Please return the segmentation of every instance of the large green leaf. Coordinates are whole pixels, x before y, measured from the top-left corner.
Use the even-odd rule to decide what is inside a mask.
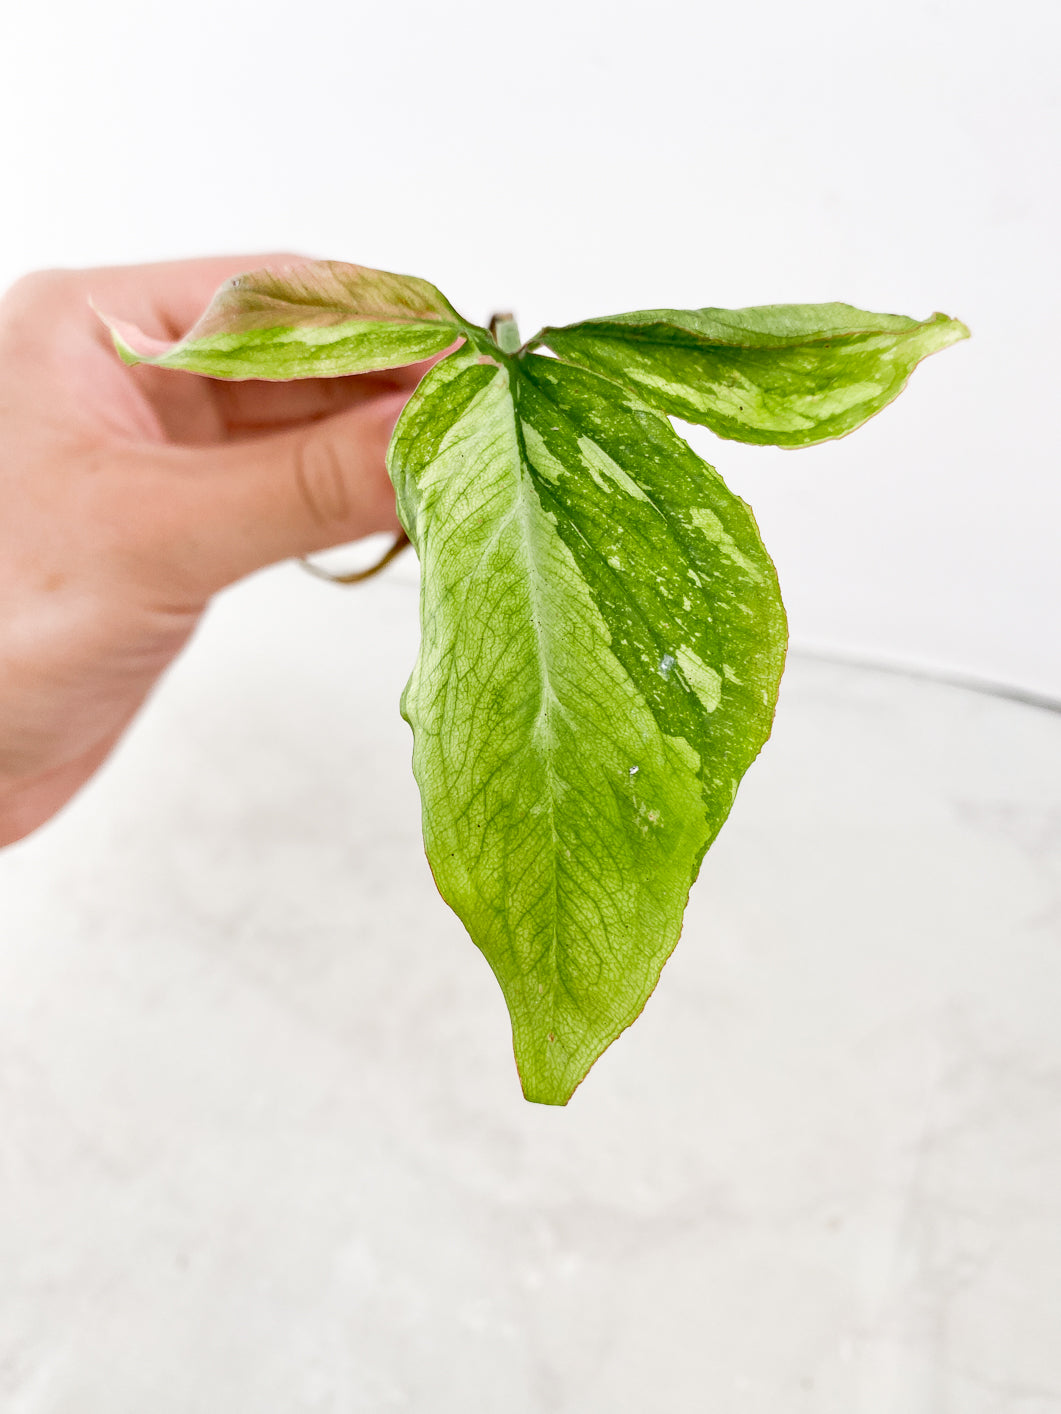
[[[925,321],[863,311],[842,303],[814,305],[783,305],[731,310],[647,310],[542,330],[537,339],[565,359],[633,388],[651,405],[688,421],[705,424],[719,435],[740,441],[798,447],[841,436],[855,429],[896,397],[921,359],[969,335],[965,325],[938,313]]]
[[[219,378],[281,380],[351,374],[401,366],[436,354],[451,345],[468,327],[440,292],[425,280],[338,262],[314,260],[280,269],[251,272],[226,281],[190,332],[173,345],[153,338],[128,323],[105,316],[123,361],[186,370]]]
[[[422,647],[402,704],[414,732],[414,770],[422,793],[425,846],[439,887],[491,964],[509,1004],[517,1062],[528,1099],[564,1104],[599,1054],[638,1015],[678,937],[688,892],[705,850],[729,812],[739,780],[770,731],[787,632],[775,575],[749,510],[653,409],[595,374],[535,355],[513,359],[465,348],[431,369],[403,413],[388,456],[403,522],[422,560]]]

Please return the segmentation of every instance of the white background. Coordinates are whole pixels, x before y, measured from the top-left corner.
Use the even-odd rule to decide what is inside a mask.
[[[21,6],[3,24],[0,56],[4,222],[0,223],[0,281],[37,266],[136,262],[184,255],[286,248],[428,276],[473,320],[513,306],[527,335],[538,325],[634,308],[836,300],[923,317],[937,308],[966,320],[975,337],[924,365],[898,403],[848,440],[800,453],[744,448],[695,431],[693,442],[752,504],[780,571],[796,644],[938,668],[1061,695],[1056,609],[1061,593],[1056,540],[1061,506],[1056,449],[1058,7],[1026,0],[1000,7],[967,0],[899,0],[885,7],[841,0],[739,4],[562,0],[517,5],[414,1],[371,7],[348,0],[160,5],[58,3]]]
[[[701,1414],[1041,1414],[1061,1408],[1056,1310],[1061,1241],[1059,717],[976,693],[794,659],[775,730],[696,886],[680,946],[648,1008],[562,1112],[520,1102],[502,1000],[485,963],[437,896],[419,846],[419,810],[396,700],[416,646],[413,564],[346,595],[283,566],[226,595],[103,772],[46,828],[0,854],[0,1406],[6,1414],[397,1414]],[[847,440],[794,454],[692,437],[754,507],[780,570],[796,643],[967,674],[1061,697],[1054,339],[1058,321],[1056,4],[838,0],[474,5],[465,0],[244,4],[39,0],[0,20],[0,283],[30,268],[288,248],[426,275],[473,319],[513,306],[524,328],[642,306],[845,300],[876,310],[960,315],[975,337],[927,362],[898,402]]]

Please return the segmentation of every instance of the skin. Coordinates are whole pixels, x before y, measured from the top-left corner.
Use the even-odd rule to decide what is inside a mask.
[[[0,301],[0,793],[0,846],[21,839],[53,816],[103,763],[165,669],[187,642],[214,592],[262,566],[398,527],[384,454],[398,414],[429,363],[378,374],[285,383],[229,382],[121,363],[89,301],[161,338],[175,339],[189,328],[222,281],[237,273],[298,259],[288,253],[95,270],[39,272],[20,280]]]

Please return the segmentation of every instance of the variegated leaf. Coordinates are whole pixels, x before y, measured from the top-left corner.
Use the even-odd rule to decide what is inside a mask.
[[[490,962],[509,1004],[518,1067],[528,1099],[564,1104],[598,1055],[638,1015],[679,935],[686,900],[704,852],[730,810],[738,782],[770,731],[787,634],[776,578],[749,510],[654,410],[601,377],[544,357],[491,358],[468,349],[453,354],[429,372],[400,419],[389,457],[403,522],[421,557],[422,647],[402,704],[414,732],[414,770],[422,793],[425,845],[439,887]]]
[[[896,315],[868,313],[845,304],[783,305],[741,309],[647,310],[542,330],[537,339],[565,359],[636,389],[648,404],[691,422],[706,424],[720,436],[746,442],[798,447],[838,437],[855,429],[896,397],[921,359],[969,335],[966,326],[939,313],[922,322]]]
[[[509,1005],[517,1060],[527,1098],[564,1104],[596,1058],[639,1013],[679,935],[688,892],[706,849],[728,814],[739,781],[769,734],[785,652],[786,624],[775,575],[748,508],[675,433],[663,413],[705,423],[724,436],[796,447],[847,433],[895,397],[920,359],[968,334],[964,326],[939,314],[924,322],[831,304],[737,310],[647,311],[545,330],[523,349],[511,316],[494,319],[495,338],[466,322],[428,282],[334,262],[311,262],[229,280],[188,335],[170,346],[116,320],[108,321],[123,359],[229,378],[280,379],[365,372],[416,361],[465,341],[425,377],[399,421],[388,457],[402,520],[421,558],[422,646],[401,705],[411,725],[427,852],[440,889],[491,963]],[[545,342],[560,361],[531,352]]]
[[[194,327],[175,344],[155,339],[130,324],[104,315],[122,359],[128,364],[145,363],[228,379],[285,380],[351,374],[402,366],[436,354],[453,344],[467,327],[439,290],[425,280],[334,261],[314,261],[253,272],[232,278],[220,288]]]

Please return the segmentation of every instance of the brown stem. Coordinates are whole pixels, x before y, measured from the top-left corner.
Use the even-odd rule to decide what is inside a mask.
[[[377,574],[399,555],[410,543],[405,531],[401,531],[379,560],[365,569],[342,574],[336,574],[303,558],[299,561],[305,569],[315,576],[336,584],[349,585],[363,582]]]

